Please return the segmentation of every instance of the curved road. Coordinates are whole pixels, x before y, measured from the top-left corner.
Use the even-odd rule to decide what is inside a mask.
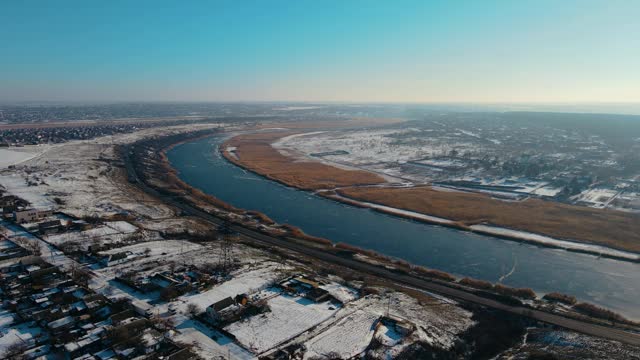
[[[327,252],[288,241],[284,239],[268,235],[237,225],[232,225],[231,229],[247,239],[297,252],[320,260],[350,268],[354,270],[374,275],[407,286],[444,295],[445,296],[529,317],[539,321],[558,326],[585,334],[614,340],[633,345],[640,346],[640,334],[573,319],[550,313],[519,306],[512,306],[457,289],[445,286],[426,280],[396,273],[380,267],[355,260],[341,257]],[[122,153],[125,165],[130,181],[143,191],[181,210],[186,214],[200,218],[214,225],[220,225],[224,223],[222,219],[182,202],[177,198],[163,195],[140,180],[130,157],[130,146],[125,146]]]

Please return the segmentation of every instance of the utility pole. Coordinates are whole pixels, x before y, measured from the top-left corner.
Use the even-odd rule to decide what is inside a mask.
[[[232,247],[233,243],[232,240],[235,234],[231,228],[229,222],[224,222],[219,228],[220,251],[219,258],[219,264],[221,267],[223,272],[226,274],[229,269],[230,269],[232,261],[231,257],[232,255]]]

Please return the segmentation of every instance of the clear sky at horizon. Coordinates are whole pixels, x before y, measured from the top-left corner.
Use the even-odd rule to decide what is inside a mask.
[[[35,1],[2,1],[0,8],[0,101],[145,101],[272,101],[476,102],[640,102],[640,1],[629,0],[441,1],[415,0],[381,1],[371,0],[207,1]]]

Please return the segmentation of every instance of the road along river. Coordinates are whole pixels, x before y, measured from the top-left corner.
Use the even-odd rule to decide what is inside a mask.
[[[212,137],[180,144],[167,153],[170,162],[184,182],[239,208],[260,211],[279,223],[286,223],[299,227],[308,234],[350,244],[407,260],[413,263],[448,272],[458,276],[466,276],[496,282],[501,279],[504,284],[517,287],[529,287],[540,293],[556,291],[573,295],[582,300],[605,306],[635,320],[640,320],[640,264],[601,258],[595,256],[535,246],[407,220],[366,209],[346,205],[279,184],[249,172],[227,161],[219,153],[217,146],[223,142],[224,137]]]

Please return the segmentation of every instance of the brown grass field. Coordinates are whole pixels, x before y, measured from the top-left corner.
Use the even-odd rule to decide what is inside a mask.
[[[413,188],[352,188],[337,190],[341,195],[356,199],[463,222],[468,225],[486,222],[493,225],[551,236],[557,238],[577,240],[640,253],[640,216],[619,211],[596,209],[534,199],[518,202],[508,202],[494,199],[487,195],[462,192],[438,191],[426,186]]]
[[[271,146],[272,142],[282,137],[293,134],[293,132],[264,132],[237,136],[225,142],[223,149],[229,146],[238,148],[235,152],[237,159],[225,150],[224,154],[227,159],[239,165],[269,178],[297,188],[308,190],[315,190],[347,186],[385,183],[384,179],[372,173],[358,170],[345,170],[313,161],[296,161],[283,155]]]

